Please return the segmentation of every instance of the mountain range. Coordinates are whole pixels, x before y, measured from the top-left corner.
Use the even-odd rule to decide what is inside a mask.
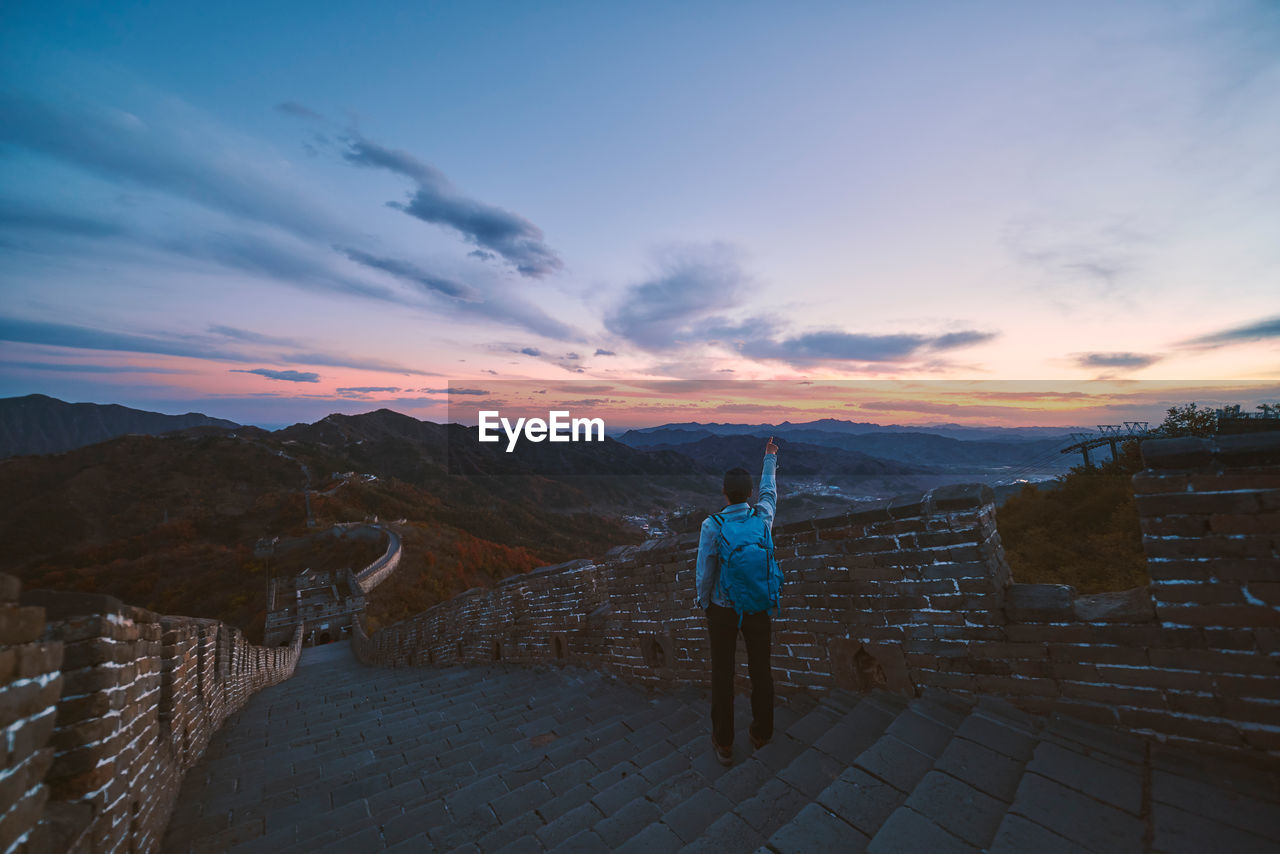
[[[857,434],[889,432],[894,433],[924,433],[968,440],[984,439],[1011,440],[1045,438],[1094,429],[1086,427],[1060,427],[1028,426],[1024,427],[976,426],[945,423],[926,425],[883,425],[871,422],[857,422],[839,419],[824,418],[806,422],[793,422],[785,420],[777,424],[757,424],[684,422],[672,423],[652,427],[636,428],[630,432],[640,434],[668,430],[703,431],[717,435],[758,434],[777,431],[776,435],[787,435],[794,431],[818,431],[826,433]]]
[[[721,506],[720,477],[728,467],[758,467],[767,437],[776,436],[780,449],[780,522],[833,512],[849,500],[821,484],[859,483],[860,494],[892,495],[956,478],[957,467],[1008,463],[1045,450],[1049,438],[962,439],[924,434],[828,429],[806,425],[668,425],[591,443],[522,443],[510,454],[501,443],[479,444],[473,427],[427,422],[388,410],[328,417],[271,431],[198,415],[168,416],[115,406],[68,404],[41,395],[0,401],[7,457],[0,460],[1,569],[23,577],[25,586],[105,592],[156,611],[219,618],[260,637],[271,567],[255,546],[274,537],[309,537],[339,522],[396,519],[408,551],[394,582],[374,591],[368,613],[385,624],[465,590],[540,565],[602,552],[644,536],[621,517],[641,517],[678,530],[690,529]],[[113,438],[69,449],[115,431]],[[15,455],[15,449],[45,451]]]
[[[0,458],[20,455],[59,453],[127,434],[155,435],[198,426],[237,427],[237,423],[196,413],[172,416],[112,404],[68,403],[39,393],[26,396],[0,399]]]
[[[337,415],[271,432],[254,427],[201,425],[153,436],[132,433],[61,453],[9,457],[0,462],[0,539],[0,570],[19,575],[26,586],[107,593],[156,611],[219,618],[260,636],[270,567],[255,551],[257,542],[279,536],[306,536],[338,522],[397,519],[409,552],[398,574],[396,601],[370,603],[384,621],[415,612],[459,592],[535,566],[603,552],[616,545],[641,540],[642,532],[621,522],[621,515],[669,513],[700,498],[714,503],[719,481],[678,453],[638,451],[614,441],[582,446],[521,447],[514,455],[470,441],[463,476],[451,473],[450,462],[475,434],[466,427],[423,422],[387,409],[356,416]],[[64,409],[72,418],[85,410]]]
[[[992,439],[987,431],[975,431],[967,438],[896,428],[860,429],[866,425],[825,421],[798,425],[785,422],[779,425],[722,425],[674,424],[628,431],[617,437],[619,441],[637,448],[674,450],[700,459],[700,449],[749,436],[761,441],[772,436],[783,446],[793,449],[822,449],[855,454],[862,458],[899,463],[899,472],[911,471],[919,473],[965,472],[978,473],[1007,468],[1065,469],[1077,461],[1058,452],[1074,441],[1065,431],[1047,435],[1033,433],[1047,428],[1006,428],[1011,432]],[[849,430],[833,429],[840,425],[858,428]]]

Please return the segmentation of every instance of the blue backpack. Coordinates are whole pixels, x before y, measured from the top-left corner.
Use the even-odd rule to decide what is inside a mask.
[[[740,626],[744,615],[778,608],[782,579],[782,572],[774,556],[774,547],[770,527],[754,508],[744,519],[726,521],[720,513],[713,516],[720,524],[720,530],[716,543],[719,566],[718,590],[728,600],[739,615]]]

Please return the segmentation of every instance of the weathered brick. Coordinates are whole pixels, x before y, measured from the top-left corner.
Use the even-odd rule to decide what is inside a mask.
[[[1243,742],[1238,729],[1226,723],[1149,709],[1120,708],[1118,712],[1120,723],[1125,726],[1143,730],[1147,730],[1237,746]]]
[[[17,721],[37,714],[53,706],[57,699],[62,687],[61,677],[57,676],[42,686],[38,681],[28,681],[8,685],[0,689],[0,729],[5,728]]]
[[[1253,492],[1177,492],[1179,493],[1137,494],[1136,501],[1140,516],[1235,514],[1256,514],[1263,509],[1259,495]]]
[[[42,607],[24,606],[0,605],[0,645],[15,645],[29,643],[39,638],[45,627],[45,612]]]
[[[1244,604],[1246,601],[1242,585],[1205,580],[1200,582],[1165,583],[1157,582],[1153,584],[1153,594],[1159,604],[1167,605],[1198,604]]]
[[[1074,597],[1074,589],[1067,585],[1053,584],[1013,584],[1006,589],[1004,606],[1006,614],[1011,622],[1028,621],[1057,621],[1074,619],[1072,604]]]
[[[37,643],[27,644],[17,647],[16,675],[20,678],[31,678],[57,671],[62,663],[62,644],[57,642],[41,644]]]
[[[1171,605],[1157,604],[1157,612],[1161,619],[1170,622],[1184,624],[1223,627],[1242,626],[1280,628],[1280,611],[1261,605],[1246,604],[1240,605],[1225,604],[1209,605]]]
[[[1140,531],[1145,535],[1156,537],[1164,536],[1197,537],[1210,533],[1209,516],[1205,514],[1188,515],[1145,516],[1140,519]]]
[[[1186,491],[1191,481],[1190,475],[1184,473],[1154,470],[1145,470],[1134,474],[1131,483],[1136,494],[1169,493],[1181,493]]]

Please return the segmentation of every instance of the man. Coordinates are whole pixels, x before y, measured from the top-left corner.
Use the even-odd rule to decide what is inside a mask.
[[[733,706],[734,673],[738,633],[742,634],[746,645],[751,691],[752,722],[748,733],[756,749],[769,742],[773,733],[773,685],[771,673],[771,621],[768,607],[745,614],[736,610],[725,586],[720,583],[720,550],[725,547],[722,529],[741,530],[751,516],[760,517],[769,548],[768,561],[772,561],[772,539],[769,533],[776,510],[776,462],[778,449],[771,436],[766,446],[757,504],[753,507],[748,503],[753,490],[752,477],[745,469],[737,468],[725,473],[722,491],[728,504],[721,512],[709,517],[702,524],[696,567],[696,589],[698,605],[707,611],[712,663],[711,689],[712,742],[718,760],[726,766],[732,763],[734,735]]]

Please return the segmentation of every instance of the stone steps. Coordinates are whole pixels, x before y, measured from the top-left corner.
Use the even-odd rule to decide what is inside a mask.
[[[1206,757],[1077,720],[1032,716],[995,699],[966,699],[930,690],[915,698],[835,691],[822,698],[779,698],[774,741],[756,751],[746,737],[750,703],[737,698],[735,762],[726,769],[712,755],[706,693],[691,688],[658,695],[596,673],[561,667],[487,666],[374,670],[330,654],[326,666],[301,667],[292,680],[262,691],[218,733],[201,763],[187,774],[162,850],[176,852],[449,851],[465,854],[755,851],[759,854],[823,851],[989,854],[1136,851],[1274,850],[1280,839],[1280,773]]]
[[[395,843],[404,832],[414,830],[422,824],[418,819],[440,819],[427,835],[433,847],[449,851],[456,843],[495,831],[515,815],[512,803],[537,794],[535,784],[542,775],[550,776],[576,754],[588,752],[609,731],[656,713],[652,710],[615,711],[607,717],[576,715],[577,711],[597,703],[605,710],[617,710],[618,688],[573,698],[556,712],[492,733],[480,732],[453,750],[469,748],[484,750],[420,777],[420,784],[426,794],[408,802],[390,805],[384,810],[370,816],[370,823],[385,827],[383,837]],[[561,745],[555,750],[504,750],[559,731],[573,732],[569,745]],[[557,795],[543,783],[544,796],[538,802],[552,799]],[[586,748],[569,753],[563,748],[586,744]]]
[[[956,723],[954,714],[937,700],[915,700],[908,703],[896,697],[878,696],[872,702],[882,726],[873,742],[862,736],[864,747],[849,764],[850,748],[844,746],[840,772],[797,813],[793,819],[770,835],[766,849],[780,852],[811,851],[822,845],[838,845],[843,851],[847,846],[867,843],[888,822],[909,820],[913,817],[904,805],[952,740]]]
[[[594,830],[595,825],[607,822],[606,832],[611,849],[629,837],[638,810],[626,808],[633,804],[654,804],[664,790],[670,794],[675,780],[689,776],[698,781],[704,780],[691,766],[698,755],[695,745],[705,744],[707,737],[705,714],[699,714],[691,703],[681,703],[679,714],[663,719],[661,727],[643,726],[615,743],[616,750],[606,760],[596,753],[590,760],[610,767],[580,785],[573,808],[558,815],[553,811],[536,809],[536,816],[517,819],[525,826],[531,828],[539,843],[549,850],[588,850],[604,841]],[[528,842],[513,839],[508,845],[511,851],[527,850]],[[746,727],[744,708],[739,713],[739,726]],[[610,820],[624,810],[621,820]],[[619,758],[618,762],[610,764],[611,758]],[[546,823],[539,826],[534,818]],[[690,788],[701,788],[700,782]]]

